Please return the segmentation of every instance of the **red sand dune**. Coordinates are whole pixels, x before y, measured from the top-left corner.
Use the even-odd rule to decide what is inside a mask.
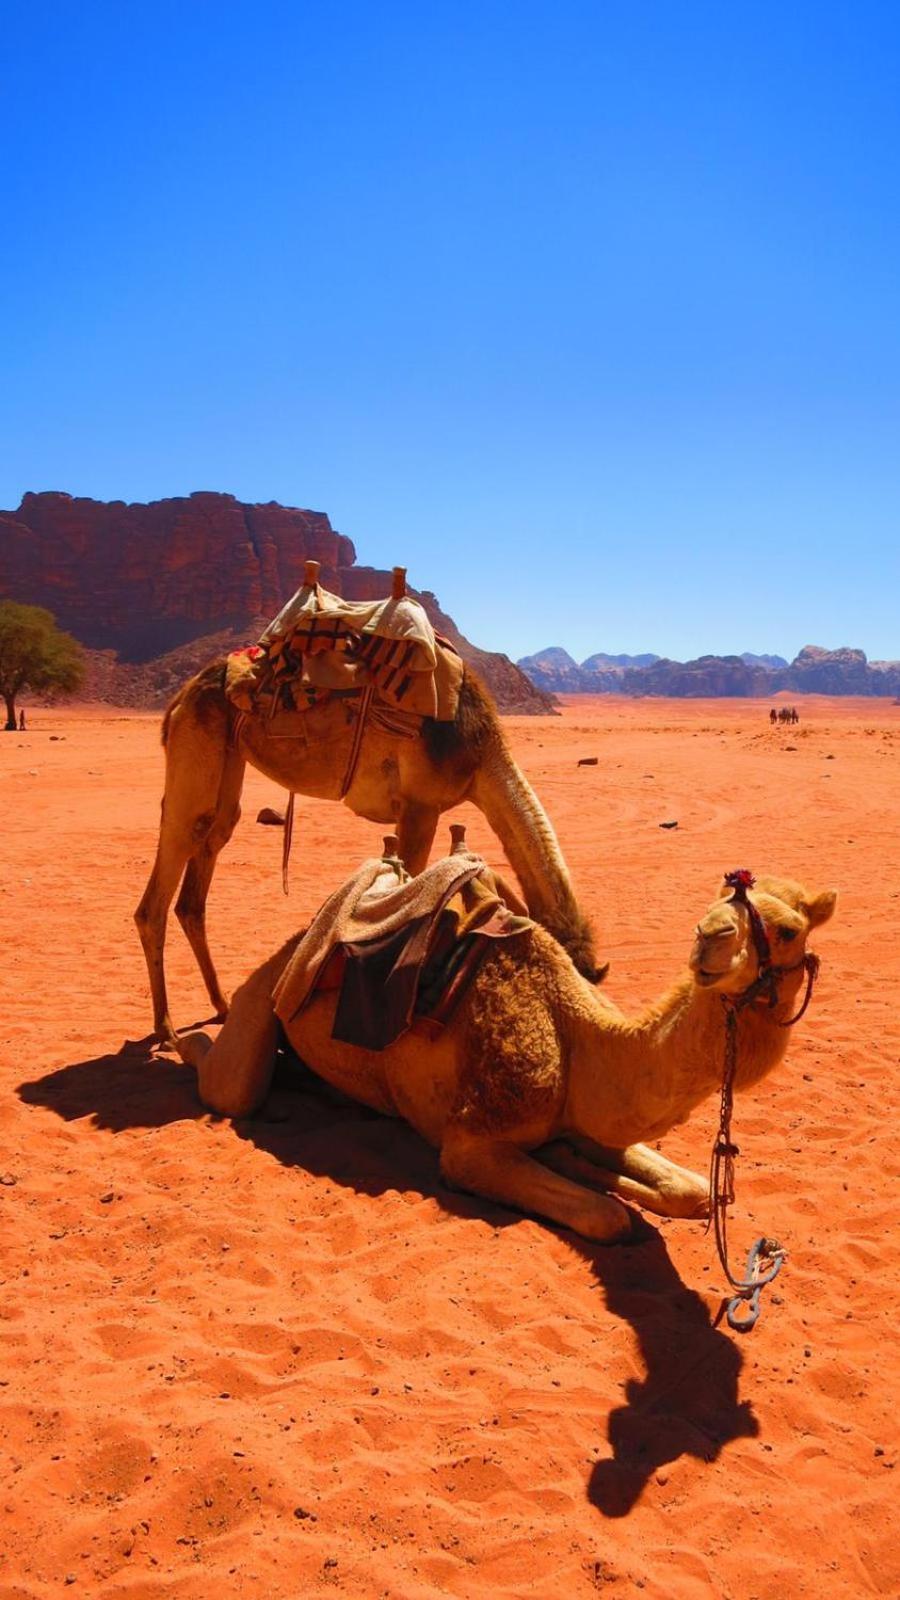
[[[780,869],[841,892],[837,919],[817,937],[823,976],[782,1071],[737,1107],[738,1195],[730,1232],[738,1261],[759,1231],[777,1233],[791,1253],[754,1333],[741,1338],[717,1323],[724,1278],[700,1225],[663,1221],[640,1247],[607,1249],[440,1186],[434,1154],[403,1126],[330,1102],[313,1088],[282,1086],[263,1119],[234,1126],[201,1113],[188,1070],[146,1049],[150,999],[131,915],[152,861],[163,770],[155,717],[33,710],[28,735],[0,735],[2,968],[0,1142],[3,1295],[0,1388],[0,1595],[5,1600],[76,1593],[143,1600],[340,1593],[358,1600],[642,1594],[645,1599],[897,1595],[897,1006],[900,936],[900,710],[883,702],[804,700],[800,728],[770,729],[763,704],[630,702],[572,699],[560,720],[509,722],[510,740],[551,814],[612,968],[609,991],[628,1005],[652,996],[674,976],[723,868]],[[210,901],[213,943],[230,986],[380,842],[380,832],[332,805],[299,802],[291,899],[279,890],[280,833],[251,820],[278,792],[251,773],[243,823],[223,859]],[[176,1019],[184,1025],[206,1014],[199,980],[177,925],[170,935],[169,969]],[[712,1104],[664,1148],[702,1168],[716,1117]],[[499,864],[498,844],[473,812],[469,840]]]

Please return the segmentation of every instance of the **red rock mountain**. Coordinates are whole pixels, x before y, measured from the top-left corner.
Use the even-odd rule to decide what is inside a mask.
[[[357,564],[353,542],[333,529],[326,514],[269,503],[248,505],[227,494],[204,492],[148,503],[102,502],[55,492],[27,493],[16,511],[0,512],[0,597],[46,606],[61,624],[94,652],[89,686],[93,693],[119,704],[155,704],[166,698],[185,677],[221,649],[252,640],[301,583],[305,559],[318,559],[324,586],[351,599],[381,598],[390,592],[390,573]],[[507,657],[478,649],[465,640],[429,592],[418,594],[437,627],[476,665],[503,710],[545,713],[552,710],[552,697],[537,689]]]

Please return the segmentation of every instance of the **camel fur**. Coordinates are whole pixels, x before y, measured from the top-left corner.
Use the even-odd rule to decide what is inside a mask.
[[[440,1152],[441,1174],[453,1186],[570,1227],[591,1240],[609,1243],[629,1236],[631,1218],[625,1200],[667,1217],[696,1217],[708,1214],[708,1180],[675,1165],[649,1146],[721,1088],[725,1031],[723,997],[743,995],[758,976],[759,964],[747,909],[724,888],[697,927],[687,972],[659,999],[631,1018],[582,978],[561,946],[540,926],[491,949],[445,1030],[434,1038],[413,1029],[380,1053],[331,1039],[336,995],[320,994],[285,1027],[289,1044],[314,1073],[345,1094],[383,1113],[403,1117]],[[782,1060],[791,1034],[784,1025],[797,1008],[808,934],[832,917],[836,896],[830,891],[812,895],[791,879],[761,878],[751,896],[767,930],[777,979],[777,1004],[754,1001],[738,1011],[737,1092],[753,1085]],[[181,1058],[198,1068],[200,1098],[213,1110],[231,1117],[247,1116],[263,1102],[271,1079],[278,1035],[271,992],[298,942],[295,938],[257,969],[237,993],[230,1016],[215,1043],[200,1032],[179,1039]]]
[[[158,849],[151,875],[135,915],[146,958],[153,1004],[155,1037],[164,1042],[174,1042],[164,971],[164,946],[169,906],[181,881],[175,911],[194,952],[217,1019],[229,1009],[208,947],[205,919],[206,902],[219,851],[226,845],[240,816],[240,796],[247,762],[293,793],[338,800],[354,729],[345,718],[327,723],[328,737],[273,738],[258,719],[240,716],[224,695],[225,665],[220,660],[192,678],[174,698],[163,719],[166,775]],[[376,726],[367,728],[346,803],[359,817],[396,826],[401,860],[414,875],[426,865],[440,813],[468,800],[482,810],[500,840],[522,887],[524,902],[510,901],[539,921],[565,946],[579,970],[596,983],[607,969],[598,966],[590,927],[577,902],[555,832],[532,788],[511,755],[491,700],[470,667],[466,664],[455,721],[444,723],[425,717],[419,736],[401,738]]]

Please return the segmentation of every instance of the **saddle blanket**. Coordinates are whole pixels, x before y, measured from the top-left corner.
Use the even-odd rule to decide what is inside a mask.
[[[501,898],[493,875],[482,857],[463,850],[436,862],[412,879],[399,860],[380,858],[365,862],[358,872],[327,900],[296,947],[273,992],[274,1013],[286,1027],[321,990],[340,990],[331,1037],[374,1050],[382,1050],[406,1032],[417,1018],[429,1018],[433,1026],[445,1025],[493,940],[529,934],[535,923],[509,910]]]

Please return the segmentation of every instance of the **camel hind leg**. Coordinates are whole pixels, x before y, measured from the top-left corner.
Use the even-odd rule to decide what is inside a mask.
[[[217,822],[223,781],[232,753],[228,749],[228,726],[225,706],[207,705],[203,718],[197,714],[195,699],[188,690],[174,704],[166,720],[166,776],[159,837],[153,869],[135,915],[147,965],[153,1005],[154,1033],[162,1042],[174,1038],[166,990],[164,952],[169,907],[189,861],[203,849]],[[189,917],[202,910],[218,851],[214,851],[207,870],[198,869],[187,888]],[[239,759],[238,773],[228,779],[236,803],[244,763]]]
[[[175,912],[194,953],[217,1020],[223,1020],[228,1011],[228,1002],[222,991],[209,948],[206,929],[206,903],[218,856],[229,840],[240,817],[240,799],[245,767],[244,759],[231,747],[227,750],[220,784],[215,815],[206,835],[196,852],[187,862]]]

